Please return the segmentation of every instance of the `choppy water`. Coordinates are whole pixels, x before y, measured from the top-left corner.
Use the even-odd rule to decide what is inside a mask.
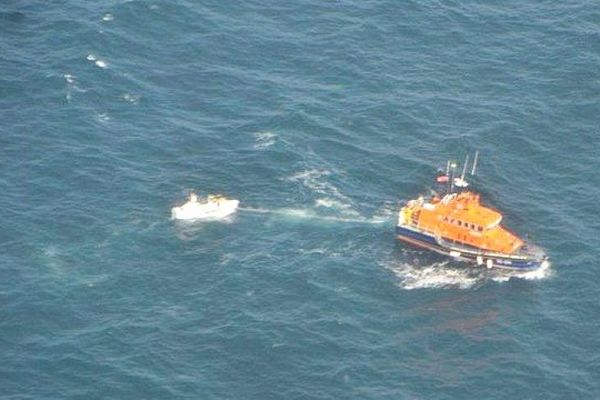
[[[599,199],[600,7],[594,1],[433,1],[335,1],[220,2],[166,1],[29,2],[10,0],[0,4],[0,218],[0,398],[292,399],[443,399],[504,398],[575,399],[600,397],[599,280]],[[504,211],[507,225],[543,246],[553,260],[551,270],[514,277],[473,270],[395,242],[392,217],[398,201],[428,191],[436,166],[477,149],[481,150],[479,185],[485,200]],[[182,225],[169,220],[170,210],[192,190],[202,194],[219,192],[241,200],[243,209],[228,221]]]

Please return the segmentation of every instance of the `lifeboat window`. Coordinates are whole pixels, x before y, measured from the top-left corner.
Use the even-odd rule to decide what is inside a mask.
[[[483,232],[483,227],[481,226],[477,226],[477,230],[481,232],[482,230]]]
[[[458,222],[458,226],[462,226],[462,221],[459,220]]]
[[[471,224],[470,227],[472,230],[475,230],[475,224]]]

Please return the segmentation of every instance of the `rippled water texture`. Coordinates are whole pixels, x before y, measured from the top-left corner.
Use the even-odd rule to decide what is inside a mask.
[[[592,399],[600,397],[599,289],[599,179],[600,8],[593,1],[433,1],[279,1],[275,2],[163,1],[29,2],[9,0],[0,4],[0,220],[0,397],[8,399],[58,398],[173,399]],[[503,211],[507,226],[544,248],[553,261],[549,270],[519,275],[476,269],[395,242],[394,215],[398,202],[430,191],[434,172],[450,157],[462,158],[476,149],[481,155],[476,185],[484,201]],[[203,195],[217,192],[242,201],[238,212],[226,220],[195,223],[170,221],[170,208],[183,202],[191,190]]]

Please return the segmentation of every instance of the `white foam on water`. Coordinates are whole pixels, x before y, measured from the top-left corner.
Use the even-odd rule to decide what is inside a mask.
[[[312,169],[299,172],[287,178],[287,180],[294,182],[299,182],[306,187],[317,193],[324,194],[332,193],[341,196],[337,188],[324,179],[332,174],[330,170],[324,170]]]
[[[49,245],[41,249],[40,260],[42,264],[54,273],[59,274],[63,274],[67,265],[65,261],[65,255],[63,251],[58,247],[54,245]]]
[[[316,248],[305,250],[307,249],[301,249],[301,248],[297,250],[299,254],[305,255],[318,254],[322,255],[326,255],[330,253],[330,250],[326,248]]]
[[[320,198],[315,201],[315,208],[321,208],[330,209],[339,211],[345,216],[351,218],[355,218],[360,217],[360,214],[356,211],[352,209],[351,205],[345,202],[336,199],[325,197],[327,198]]]
[[[69,74],[65,74],[63,75],[66,80],[67,84],[66,100],[70,103],[71,99],[72,95],[71,97],[72,87],[73,87],[75,82],[75,78],[73,75]]]
[[[175,234],[181,241],[191,241],[200,238],[204,230],[214,223],[223,224],[233,224],[236,220],[235,215],[232,214],[225,217],[215,218],[207,218],[186,220],[178,219],[172,219]],[[230,262],[227,260],[221,260],[221,265],[225,265]]]
[[[205,224],[194,223],[189,221],[175,220],[175,233],[178,238],[182,241],[191,241],[196,239],[202,232],[206,228]]]
[[[101,68],[107,68],[108,64],[107,62],[100,59],[98,59],[98,57],[92,53],[89,53],[86,57],[87,60],[95,63],[95,65]]]
[[[270,213],[273,211],[271,210],[259,208],[245,207],[239,207],[238,210],[247,212],[265,214]]]
[[[317,220],[326,221],[349,222],[354,222],[352,220],[336,217],[326,216],[320,215],[312,209],[292,208],[284,208],[271,210],[268,213],[278,215],[285,218],[295,220]]]
[[[450,265],[450,261],[448,260],[427,265],[414,265],[407,262],[397,261],[393,261],[387,265],[383,264],[384,267],[392,271],[400,280],[399,286],[404,289],[410,290],[415,289],[438,288],[445,289],[451,288],[458,289],[469,289],[489,281],[500,283],[508,282],[512,279],[538,280],[547,278],[551,276],[551,270],[549,264],[533,271],[522,272],[496,269],[488,270],[484,268],[472,266],[468,264],[460,265]]]
[[[503,270],[493,270],[489,272],[490,276],[489,275],[490,279],[496,282],[506,282],[512,279],[539,280],[550,278],[553,272],[550,263],[546,263],[546,264],[536,270],[520,272],[521,271]]]
[[[550,261],[547,264],[534,271],[524,272],[518,275],[517,277],[522,279],[531,280],[537,280],[546,279],[551,277],[553,273]]]
[[[219,259],[219,263],[221,266],[225,266],[231,264],[231,263],[236,261],[237,259],[236,255],[232,253],[228,253],[221,255]]]
[[[114,20],[114,16],[110,13],[105,13],[102,18],[102,21],[112,21]]]
[[[246,207],[239,207],[238,210],[246,212],[264,214],[272,214],[285,216],[295,218],[314,218],[315,214],[314,211],[307,209],[298,209],[292,208],[272,209],[256,208]]]
[[[276,139],[277,135],[271,132],[265,131],[267,132],[258,132],[254,133],[255,142],[254,149],[258,150],[262,150],[267,148],[275,144]]]
[[[395,217],[398,210],[398,207],[396,203],[387,201],[376,212],[372,219],[373,223],[384,223],[393,221]]]
[[[354,217],[334,216],[320,215],[313,209],[290,208],[272,209],[255,208],[245,207],[241,207],[237,209],[243,212],[278,215],[288,219],[295,219],[316,220],[340,223],[378,224],[382,223],[381,221],[369,219],[360,216]]]
[[[110,116],[106,113],[99,113],[95,115],[96,121],[104,123],[110,120]]]
[[[43,249],[43,253],[45,257],[46,256],[52,258],[57,257],[60,253],[57,247],[53,245],[50,245]]]
[[[316,199],[315,205],[318,207],[335,208],[341,208],[345,206],[345,205],[335,200],[327,198]]]
[[[138,104],[139,100],[141,97],[141,96],[129,94],[130,93],[126,93],[122,96],[123,100],[124,100],[133,104]]]
[[[287,181],[300,183],[313,192],[321,196],[316,202],[316,207],[336,208],[342,211],[344,215],[353,218],[357,218],[361,216],[354,208],[351,199],[341,193],[337,187],[328,181],[328,177],[332,175],[332,172],[328,170],[310,169],[295,174],[287,178]]]
[[[435,288],[448,289],[452,288],[457,289],[469,289],[481,282],[481,278],[473,275],[473,271],[466,268],[458,268],[448,266],[449,261],[444,261],[422,266],[417,266],[406,263],[395,263],[387,268],[391,270],[400,280],[399,286],[408,290],[416,289]]]
[[[317,215],[312,210],[308,209],[286,208],[288,209],[283,208],[285,209],[276,210],[275,209],[273,213],[287,216],[295,218],[312,218],[310,219],[317,217]]]

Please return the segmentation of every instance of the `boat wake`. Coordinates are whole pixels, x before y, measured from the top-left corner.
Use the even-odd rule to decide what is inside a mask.
[[[305,169],[285,178],[286,181],[297,184],[310,192],[314,199],[314,205],[309,209],[286,208],[269,210],[259,209],[245,209],[246,211],[268,213],[281,216],[290,219],[300,219],[326,221],[338,223],[377,224],[383,224],[392,221],[395,211],[395,205],[386,204],[371,217],[366,217],[357,210],[353,201],[338,188],[334,182],[336,176],[340,174],[326,169],[309,168]]]
[[[263,150],[268,148],[275,144],[277,137],[277,135],[271,132],[266,131],[264,132],[258,132],[254,133],[255,142],[254,149],[259,150]]]
[[[465,290],[479,287],[490,281],[500,283],[507,282],[513,279],[538,280],[549,278],[553,273],[549,265],[533,271],[525,272],[493,269],[489,270],[484,268],[458,265],[449,261],[436,262],[420,265],[416,263],[394,261],[383,266],[394,273],[399,279],[399,286],[403,289],[409,290],[418,289],[458,289]]]
[[[444,261],[422,266],[417,266],[406,263],[397,263],[387,266],[400,280],[399,285],[401,288],[409,290],[416,289],[436,288],[451,289],[469,289],[475,287],[483,279],[471,269],[452,267],[448,265],[450,261]]]
[[[73,91],[80,92],[86,92],[87,90],[79,87],[75,76],[70,74],[64,74],[63,76],[65,79],[67,83],[67,87],[65,97],[67,103],[70,103],[72,98],[72,93]]]
[[[242,212],[276,215],[286,219],[295,220],[316,220],[333,222],[338,223],[374,224],[381,224],[391,221],[383,216],[376,216],[372,218],[363,217],[357,214],[356,216],[337,216],[323,215],[312,209],[285,208],[277,209],[252,208],[248,207],[241,207],[237,209]]]
[[[348,196],[344,195],[332,181],[335,174],[331,171],[323,169],[309,169],[297,173],[285,179],[286,180],[300,185],[316,195],[315,206],[324,209],[337,209],[347,214],[354,215],[360,215],[352,208],[352,201]]]

